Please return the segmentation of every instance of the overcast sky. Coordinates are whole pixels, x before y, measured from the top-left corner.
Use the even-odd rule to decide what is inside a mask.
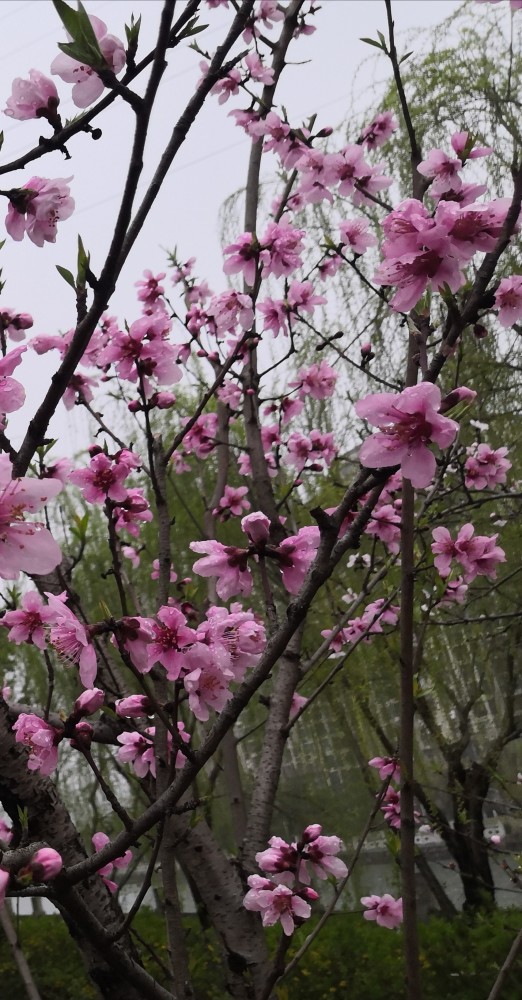
[[[55,270],[56,263],[74,270],[78,232],[90,251],[95,274],[103,262],[117,210],[132,135],[133,111],[117,102],[99,121],[104,136],[96,143],[83,133],[69,144],[70,162],[57,152],[2,181],[2,187],[26,183],[34,173],[46,177],[73,177],[71,188],[77,207],[71,219],[59,225],[56,244],[39,249],[26,239],[18,244],[8,238],[0,258],[7,284],[0,305],[30,312],[35,319],[34,333],[55,333],[74,325],[74,295]],[[176,159],[145,228],[126,265],[109,312],[132,322],[138,315],[133,286],[145,268],[164,270],[165,249],[177,246],[182,259],[197,255],[199,275],[206,276],[215,292],[227,287],[220,270],[218,214],[224,199],[244,184],[249,143],[227,114],[231,108],[245,106],[236,97],[222,107],[211,96]],[[293,125],[316,111],[320,125],[339,125],[353,106],[360,110],[372,101],[372,90],[387,71],[384,59],[359,40],[361,36],[376,37],[377,29],[387,33],[384,0],[324,0],[315,20],[317,32],[298,41],[290,51],[290,59],[302,64],[287,67],[278,90],[278,101],[284,104]],[[52,3],[45,0],[2,0],[0,7],[0,107],[4,108],[14,77],[25,77],[32,67],[47,73],[64,35]],[[143,184],[151,175],[163,145],[200,75],[198,55],[185,46],[171,52],[151,130]],[[87,11],[105,20],[110,32],[124,39],[124,25],[132,14],[143,14],[139,56],[153,45],[161,6],[160,0],[86,2]],[[30,416],[43,396],[57,362],[54,353],[39,359],[31,351],[18,372],[29,393],[25,408],[10,419],[10,435],[16,445]],[[398,39],[416,29],[433,27],[460,6],[453,0],[395,0],[393,7]],[[47,123],[13,121],[2,115],[5,140],[0,159],[8,162],[35,144]],[[71,453],[85,445],[85,423],[80,419],[78,430],[61,404],[51,432],[64,437],[61,453]],[[203,5],[208,31],[199,37],[202,47],[214,49],[231,17],[224,9],[209,10]],[[63,119],[75,115],[68,85],[57,79]]]

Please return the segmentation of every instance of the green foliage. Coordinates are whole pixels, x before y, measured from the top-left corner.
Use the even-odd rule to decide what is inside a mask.
[[[295,970],[278,988],[278,1000],[327,1000],[348,997],[352,1000],[372,1000],[383,995],[388,1000],[403,1000],[404,994],[401,933],[387,930],[364,921],[359,913],[333,915]],[[425,1000],[437,1000],[450,996],[456,1000],[477,1000],[488,995],[522,921],[522,912],[509,910],[478,918],[472,922],[462,916],[450,922],[435,918],[420,928],[422,973]],[[60,919],[56,917],[23,917],[18,922],[18,934],[43,1000],[95,1000],[96,992],[87,980],[74,945]],[[217,943],[211,932],[202,932],[195,918],[189,918],[187,925],[195,992],[199,1000],[222,1000],[225,996]],[[155,913],[143,911],[134,923],[139,935],[164,961],[166,952],[163,919]],[[0,977],[2,984],[2,1000],[21,1000],[22,987],[6,942],[2,937],[0,941]],[[519,1000],[520,961],[512,970],[503,991],[503,1000]],[[310,932],[311,925],[307,924],[296,933],[289,959]],[[159,968],[144,949],[144,960],[148,971],[156,977]],[[271,928],[271,944],[275,949],[280,931]]]

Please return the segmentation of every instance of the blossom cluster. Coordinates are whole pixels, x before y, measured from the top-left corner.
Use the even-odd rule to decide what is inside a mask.
[[[246,909],[261,913],[263,926],[270,926],[280,921],[284,934],[291,937],[296,927],[311,916],[311,903],[319,898],[318,893],[309,887],[311,873],[322,880],[332,877],[337,880],[347,877],[348,870],[344,862],[337,856],[343,845],[337,836],[322,836],[322,826],[313,823],[305,829],[300,840],[289,844],[280,837],[274,836],[269,841],[270,848],[256,854],[256,861],[262,871],[271,874],[271,878],[255,874],[248,877],[249,890],[242,902]]]

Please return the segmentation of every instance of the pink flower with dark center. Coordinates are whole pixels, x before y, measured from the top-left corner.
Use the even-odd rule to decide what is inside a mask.
[[[244,908],[262,913],[262,921],[264,926],[271,926],[280,920],[284,934],[289,936],[293,935],[296,925],[309,918],[311,914],[310,904],[303,899],[301,895],[295,894],[289,886],[273,882],[256,875],[252,875],[247,879],[250,889],[243,901]],[[306,893],[313,893],[313,898],[318,898],[317,894],[308,889]]]
[[[321,826],[316,823],[307,828],[308,833],[306,837],[307,844],[303,851],[301,863],[298,872],[298,879],[308,885],[310,879],[308,865],[310,865],[314,874],[321,880],[325,880],[331,875],[336,879],[345,878],[348,873],[347,867],[343,861],[336,856],[343,847],[342,841],[336,836],[321,836]]]
[[[265,872],[274,873],[279,873],[289,871],[295,874],[300,859],[300,855],[295,844],[290,845],[281,838],[276,836],[272,836],[269,841],[270,848],[255,855],[255,859],[260,869]]]
[[[62,737],[60,732],[37,716],[32,714],[21,713],[13,725],[13,729],[16,734],[16,741],[22,743],[29,748],[28,768],[33,771],[40,770],[43,775],[49,776],[57,765],[58,757],[58,744]]]
[[[341,236],[341,243],[349,247],[356,254],[364,254],[368,248],[377,245],[377,239],[369,230],[369,222],[365,219],[360,218],[342,221],[339,225],[339,229]]]
[[[326,361],[322,361],[318,364],[313,364],[307,369],[301,369],[297,374],[296,380],[289,382],[288,385],[292,387],[296,386],[299,387],[299,395],[302,399],[308,395],[315,399],[320,400],[328,398],[333,394],[337,380],[339,375]]]
[[[137,732],[126,732],[117,736],[117,740],[121,745],[116,754],[117,759],[122,763],[128,763],[132,765],[134,770],[138,777],[143,778],[150,772],[153,777],[155,777],[156,771],[156,766],[153,741],[149,737]]]
[[[29,73],[29,81],[18,77],[13,81],[11,97],[7,99],[4,114],[10,117],[21,121],[43,117],[48,118],[51,123],[58,123],[57,110],[59,99],[55,85],[51,80],[38,70],[32,69]]]
[[[365,145],[370,149],[374,149],[383,145],[398,127],[398,122],[392,112],[382,112],[376,116],[374,120],[367,126],[363,129],[359,138],[359,142]]]
[[[371,395],[355,404],[356,414],[381,429],[365,440],[359,455],[361,463],[370,468],[388,467],[401,464],[402,474],[410,480],[413,486],[420,488],[428,486],[434,477],[436,469],[436,460],[428,445],[433,442],[441,448],[447,448],[453,442],[459,426],[455,421],[440,415],[441,393],[437,386],[426,382],[407,388],[398,395],[383,393]]]
[[[91,503],[98,503],[102,504],[108,499],[118,503],[127,499],[127,491],[122,482],[127,478],[129,471],[125,463],[114,462],[103,452],[99,452],[92,457],[88,468],[74,471],[69,476],[70,481],[81,488],[85,500]]]
[[[33,326],[33,319],[31,315],[27,313],[18,313],[14,310],[4,307],[0,312],[0,328],[12,341],[17,342],[24,340],[25,336],[25,330]]]
[[[247,498],[248,491],[248,487],[231,487],[227,485],[222,496],[219,501],[219,507],[212,512],[214,516],[220,516],[225,519],[231,515],[236,517],[242,515],[244,511],[249,510],[251,505]]]
[[[204,722],[209,719],[209,708],[219,714],[228,700],[233,696],[229,688],[230,681],[234,679],[234,675],[232,671],[210,662],[197,667],[185,676],[183,680],[184,686],[189,696],[189,707],[197,719]]]
[[[86,108],[100,97],[106,87],[93,67],[81,63],[64,53],[60,53],[53,61],[51,65],[51,74],[60,76],[65,82],[74,84],[72,91],[72,98],[75,105],[80,108]],[[126,61],[125,50],[122,42],[114,36],[107,33],[107,25],[94,15],[89,15],[89,20],[97,39],[100,50],[107,66],[116,76],[123,68]],[[67,32],[69,41],[73,40]]]
[[[505,446],[493,451],[488,444],[482,443],[467,448],[467,456],[464,467],[465,471],[465,485],[468,489],[473,488],[480,490],[493,488],[497,485],[505,484],[508,470],[513,466],[506,457],[508,450]]]
[[[86,629],[69,608],[55,595],[46,592],[49,609],[52,614],[50,634],[50,642],[57,652],[65,661],[78,664],[80,679],[85,688],[92,688],[97,672],[97,664],[96,653]]]
[[[367,908],[363,915],[366,920],[375,920],[378,925],[391,929],[398,927],[402,923],[403,917],[403,911],[402,898],[396,899],[387,893],[382,896],[373,895],[361,898],[361,903]]]
[[[6,612],[1,620],[3,625],[10,629],[8,636],[9,640],[18,644],[25,642],[31,643],[41,650],[46,648],[46,630],[53,615],[44,603],[38,591],[30,591],[22,596],[19,609]]]
[[[284,585],[290,594],[297,594],[315,557],[320,538],[318,528],[314,526],[307,526],[300,529],[297,535],[285,538],[278,547],[276,556],[281,572]]]
[[[33,176],[23,187],[10,192],[10,202],[5,224],[8,233],[16,241],[21,241],[25,233],[36,246],[43,247],[45,241],[56,242],[57,221],[66,220],[73,213],[75,204],[71,197],[67,179],[57,178],[53,180]]]
[[[158,611],[157,616],[159,623],[152,624],[153,640],[148,647],[148,670],[154,663],[159,662],[164,666],[169,680],[177,680],[186,661],[183,651],[186,647],[194,643],[196,637],[194,631],[186,626],[186,616],[176,608],[165,606]]]
[[[209,541],[191,542],[190,547],[195,553],[203,553],[204,557],[194,562],[193,571],[204,577],[218,576],[216,587],[218,596],[224,601],[236,594],[247,596],[251,593],[253,583],[251,574],[247,564],[247,550],[233,546],[225,546],[214,540]]]
[[[522,318],[522,275],[511,275],[510,277],[501,279],[495,295],[495,307],[499,310],[498,315],[498,319],[502,326],[509,327]]]
[[[229,258],[224,262],[223,270],[225,274],[230,274],[243,273],[246,282],[251,288],[255,282],[257,262],[259,257],[260,247],[253,233],[243,233],[238,237],[236,242],[225,247],[223,253]]]

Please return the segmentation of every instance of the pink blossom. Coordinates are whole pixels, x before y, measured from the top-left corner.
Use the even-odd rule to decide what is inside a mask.
[[[326,361],[322,361],[318,364],[313,364],[307,369],[302,369],[297,373],[296,380],[289,382],[289,386],[295,386],[299,387],[299,394],[302,399],[309,394],[313,399],[321,400],[328,398],[333,394],[337,380],[339,375]]]
[[[493,151],[492,147],[474,147],[474,138],[466,131],[454,133],[451,138],[451,144],[458,157],[464,162],[468,159],[473,159],[491,155]]]
[[[262,921],[264,926],[271,926],[280,920],[284,934],[289,936],[293,935],[296,925],[309,918],[311,914],[310,904],[303,899],[301,895],[294,894],[291,888],[284,884],[278,884],[257,875],[253,875],[248,878],[248,884],[250,888],[245,897],[243,903],[246,909],[262,913]]]
[[[21,121],[44,117],[48,118],[52,123],[57,121],[57,109],[59,102],[58,94],[54,83],[40,71],[33,69],[29,72],[29,81],[17,77],[12,83],[12,95],[7,99],[4,114],[10,117]]]
[[[57,876],[63,867],[63,860],[61,855],[55,850],[48,847],[40,849],[32,856],[27,868],[31,871],[36,882],[45,882],[51,880]]]
[[[341,242],[345,245],[349,246],[355,254],[364,254],[368,248],[377,245],[377,239],[369,230],[369,222],[364,218],[346,220],[339,223],[339,229],[341,236]]]
[[[402,898],[396,899],[387,893],[382,896],[373,895],[361,898],[361,903],[367,908],[363,915],[366,920],[375,920],[378,925],[391,929],[398,927],[402,923],[403,917],[403,909]]]
[[[301,252],[303,248],[302,244],[305,234],[304,230],[299,230],[294,227],[283,218],[280,223],[270,222],[267,227],[260,241],[261,246],[260,261],[263,268],[262,275],[265,279],[271,275],[278,277],[292,274],[302,263]]]
[[[22,341],[25,337],[25,330],[33,326],[33,319],[31,315],[27,313],[18,313],[14,310],[4,307],[0,311],[0,331],[3,331],[12,341],[17,342]]]
[[[75,105],[80,108],[86,108],[100,97],[104,90],[105,86],[95,69],[88,65],[81,63],[64,53],[60,53],[53,61],[51,65],[51,73],[58,76],[66,82],[74,84],[72,91],[72,98]],[[108,68],[116,75],[123,69],[126,59],[123,43],[116,37],[107,33],[107,25],[93,14],[88,16],[103,57]],[[72,40],[68,33],[68,40]]]
[[[57,222],[70,217],[73,212],[75,203],[71,196],[67,180],[59,178],[52,180],[34,176],[22,187],[10,192],[9,208],[5,221],[7,232],[16,241],[21,241],[25,233],[36,246],[43,247],[45,241],[54,243],[56,239]]]
[[[372,516],[365,529],[365,533],[380,539],[386,546],[389,552],[396,554],[400,549],[400,530],[401,518],[392,504],[382,504],[375,509]]]
[[[248,596],[251,592],[253,583],[251,574],[247,564],[247,550],[231,546],[225,546],[214,540],[191,542],[190,547],[195,553],[203,553],[205,557],[196,561],[193,566],[194,572],[205,577],[218,576],[216,587],[217,593],[222,600],[228,600],[232,595],[241,594]]]
[[[415,386],[406,388],[401,394],[382,393],[369,396],[355,404],[356,414],[381,429],[366,440],[361,449],[359,457],[362,464],[371,468],[389,467],[400,464],[404,476],[409,479],[415,487],[422,488],[428,486],[434,477],[436,466],[435,456],[427,446],[433,441],[441,448],[446,448],[454,441],[459,425],[452,420],[439,414],[441,395],[439,388],[429,383],[425,382]]]
[[[21,383],[11,377],[12,373],[21,362],[22,356],[28,348],[25,346],[19,346],[11,351],[2,358],[0,358],[0,414],[5,414],[13,412],[20,408],[23,404],[25,400],[25,390]]]
[[[117,740],[121,745],[116,754],[118,760],[122,763],[128,763],[132,765],[138,777],[143,778],[150,772],[153,777],[156,775],[156,765],[154,753],[154,746],[152,741],[149,737],[137,732],[126,732],[117,736]]]
[[[464,467],[465,471],[465,486],[469,489],[474,488],[480,490],[493,488],[497,485],[505,484],[508,470],[513,466],[506,457],[508,449],[504,447],[494,450],[487,444],[483,443],[467,447],[467,456]]]
[[[233,694],[229,689],[230,681],[235,678],[231,670],[224,669],[214,662],[202,663],[184,677],[183,682],[189,697],[189,707],[199,721],[207,721],[209,717],[209,708],[217,713],[221,712],[227,702]]]
[[[16,734],[16,741],[22,743],[29,748],[28,768],[33,771],[40,770],[43,775],[49,776],[58,764],[58,744],[62,736],[56,729],[34,714],[21,713],[13,725],[13,729]]]
[[[504,550],[495,544],[498,536],[475,536],[473,524],[467,523],[460,529],[454,543],[448,530],[444,527],[438,527],[433,530],[432,534],[434,541],[431,547],[436,557],[434,561],[440,575],[444,578],[450,574],[452,559],[459,561],[464,571],[464,582],[469,583],[478,575],[485,575],[491,578],[496,579],[496,568],[498,563],[505,562],[506,556]]]
[[[382,782],[388,778],[392,781],[398,782],[400,779],[400,768],[397,759],[392,757],[375,757],[368,761],[369,766],[379,769],[379,776]]]
[[[111,893],[115,893],[119,886],[109,878],[115,868],[120,869],[127,867],[132,859],[132,851],[127,850],[123,856],[116,858],[98,870],[105,884]],[[111,842],[109,838],[104,832],[97,832],[91,838],[95,851],[99,852]]]
[[[115,526],[117,532],[125,530],[136,539],[139,535],[141,524],[152,521],[153,515],[147,500],[140,489],[133,488],[126,491],[126,499],[121,502],[114,508]]]
[[[161,303],[160,301],[165,292],[164,287],[161,282],[166,276],[165,271],[155,276],[149,269],[143,272],[144,277],[134,284],[138,289],[137,298],[144,303],[144,308],[157,308]]]
[[[314,559],[319,543],[319,529],[314,526],[307,526],[300,529],[297,535],[284,539],[277,549],[277,560],[281,571],[284,587],[292,594],[297,594]]]
[[[247,67],[251,77],[254,81],[269,85],[273,83],[274,75],[274,70],[264,66],[257,52],[251,51],[245,58],[245,64]]]
[[[363,129],[359,138],[359,142],[365,145],[370,149],[374,149],[383,145],[398,127],[398,122],[392,112],[382,112],[376,116],[374,120],[367,126]]]
[[[199,416],[194,424],[184,436],[183,445],[186,454],[195,454],[197,458],[204,459],[212,452],[216,445],[217,423],[217,413],[213,412]],[[187,423],[189,418],[184,418],[183,423]]]
[[[219,515],[223,518],[230,516],[241,516],[245,510],[249,510],[251,505],[247,498],[248,491],[248,487],[231,487],[227,485],[222,496],[219,501],[219,507],[213,511],[214,517]]]
[[[186,617],[178,608],[163,606],[157,613],[158,622],[152,624],[153,639],[148,648],[148,670],[158,661],[165,669],[169,680],[177,680],[185,662],[183,651],[186,647],[194,643],[195,637],[194,631],[186,626]]]
[[[80,679],[85,688],[92,688],[97,672],[97,664],[96,653],[86,629],[60,598],[46,592],[49,608],[52,613],[50,636],[50,641],[60,656],[65,660],[79,665],[79,673]]]
[[[59,481],[50,479],[12,478],[12,463],[7,455],[0,456],[0,577],[7,579],[17,579],[19,571],[40,574],[50,573],[61,562],[61,551],[50,532],[42,523],[25,521],[22,514],[36,512],[60,492],[62,485]]]
[[[429,152],[427,159],[418,164],[418,172],[433,181],[430,190],[431,194],[439,196],[448,191],[459,191],[462,182],[458,171],[463,167],[460,158],[452,158],[439,149],[434,149]]]
[[[495,295],[495,307],[499,310],[498,315],[498,319],[502,326],[509,327],[522,318],[522,275],[511,275],[510,277],[501,279]]]
[[[299,880],[308,884],[309,879],[308,865],[310,865],[314,874],[321,880],[327,879],[330,875],[337,879],[345,878],[348,873],[348,869],[344,862],[336,856],[343,847],[342,841],[336,836],[321,836],[321,826],[313,823],[305,832],[306,845],[302,852],[302,859],[298,871]]]
[[[19,610],[5,612],[1,623],[10,630],[8,634],[9,640],[18,644],[25,642],[31,643],[41,650],[45,649],[46,645],[45,630],[52,616],[50,612],[37,591],[29,591],[22,596]]]
[[[287,337],[289,331],[288,324],[289,307],[286,300],[274,300],[269,297],[257,304],[257,310],[264,318],[263,331],[271,330],[276,339],[280,331]]]
[[[127,495],[127,491],[122,482],[127,478],[129,471],[125,463],[116,462],[104,453],[100,451],[92,457],[88,468],[74,471],[69,476],[70,481],[81,488],[85,500],[91,503],[98,503],[102,504],[108,499],[117,502],[125,501]]]

